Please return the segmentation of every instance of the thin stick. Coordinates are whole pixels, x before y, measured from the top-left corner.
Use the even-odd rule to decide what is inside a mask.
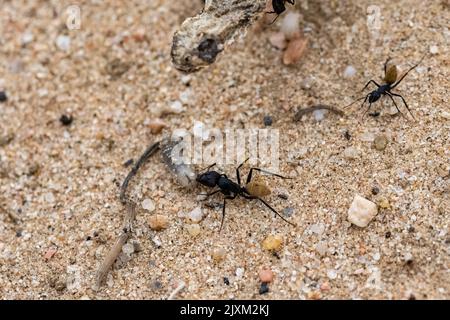
[[[142,165],[158,150],[161,142],[157,142],[147,148],[133,167],[125,179],[121,187],[120,198],[121,203],[124,205],[127,211],[123,222],[122,233],[117,237],[116,241],[105,257],[98,270],[96,276],[96,288],[100,288],[106,278],[107,274],[116,260],[120,253],[124,244],[126,243],[131,236],[133,224],[136,216],[136,204],[132,200],[128,198],[126,193],[130,180],[135,176]]]
[[[317,110],[322,110],[324,109],[329,110],[338,115],[343,116],[345,115],[344,112],[336,108],[330,106],[324,105],[317,105],[315,106],[309,107],[304,109],[300,109],[295,115],[294,117],[294,121],[299,121],[305,114],[310,113]]]

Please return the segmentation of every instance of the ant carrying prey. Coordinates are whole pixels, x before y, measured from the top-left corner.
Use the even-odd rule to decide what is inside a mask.
[[[215,163],[208,167],[205,172],[198,175],[196,179],[200,184],[211,188],[218,187],[219,189],[205,195],[205,200],[210,196],[220,192],[224,195],[221,226],[219,232],[222,230],[225,214],[226,199],[232,200],[236,198],[238,195],[250,200],[256,199],[260,201],[274,213],[286,222],[294,226],[296,225],[287,220],[266,202],[260,197],[268,194],[268,189],[263,185],[256,183],[252,183],[252,174],[254,170],[285,179],[291,179],[259,168],[252,167],[248,173],[245,186],[241,186],[240,168],[250,159],[247,159],[237,167],[236,170],[237,183],[228,178],[227,176],[211,169],[216,165]]]
[[[359,101],[364,100],[361,106],[361,109],[368,100],[369,106],[365,112],[364,111],[363,117],[370,109],[372,104],[379,100],[383,96],[389,96],[399,113],[404,116],[400,110],[394,98],[395,97],[401,98],[405,106],[413,118],[415,119],[406,101],[402,95],[392,92],[392,90],[396,88],[407,75],[411,71],[417,67],[423,60],[425,57],[424,55],[421,60],[417,64],[412,67],[397,81],[398,75],[397,69],[396,65],[390,65],[388,68],[388,64],[391,58],[388,58],[384,65],[384,73],[385,71],[384,81],[385,83],[381,85],[374,81],[375,80],[370,80],[361,91],[361,92],[365,90],[371,83],[377,86],[377,88],[363,97],[357,99],[345,108],[349,107],[355,103]]]
[[[272,0],[272,3],[273,11],[269,12],[266,13],[269,14],[277,14],[277,15],[271,24],[272,24],[276,21],[280,14],[282,14],[286,9],[286,8],[285,4],[286,2],[292,5],[295,5],[295,0]]]

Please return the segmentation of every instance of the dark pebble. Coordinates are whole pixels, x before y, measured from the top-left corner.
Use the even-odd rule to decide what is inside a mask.
[[[260,295],[265,294],[269,292],[269,288],[268,283],[264,282],[261,285],[260,290],[259,288],[259,293]]]
[[[380,112],[372,112],[374,113],[369,113],[369,115],[373,117],[377,117],[380,116]]]
[[[351,138],[351,135],[347,129],[344,134],[344,137],[348,140],[352,139]]]
[[[59,120],[60,120],[61,124],[65,126],[67,126],[71,125],[73,121],[73,117],[72,116],[62,115]]]
[[[373,187],[372,189],[372,193],[373,195],[377,195],[380,191],[378,187]]]
[[[0,91],[0,103],[6,102],[8,99],[8,98],[5,92],[4,91]]]
[[[273,122],[273,120],[271,116],[265,116],[263,120],[264,121],[264,125],[267,126],[271,126]]]
[[[287,200],[288,199],[288,195],[284,194],[278,194],[278,197],[282,199]]]
[[[128,167],[134,163],[134,159],[130,159],[126,161],[123,165],[124,167]]]
[[[223,277],[224,284],[228,286],[230,285],[229,279],[227,277]]]
[[[389,231],[385,233],[385,238],[387,239],[391,237],[391,232]]]

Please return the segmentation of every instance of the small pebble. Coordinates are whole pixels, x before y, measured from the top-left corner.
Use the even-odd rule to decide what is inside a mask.
[[[182,102],[177,100],[172,102],[169,107],[170,111],[177,114],[182,112],[183,111],[183,107]]]
[[[276,48],[280,50],[284,50],[286,48],[287,44],[287,42],[284,33],[280,32],[279,32],[271,35],[269,39],[270,43]]]
[[[349,65],[349,67],[348,65],[344,71],[343,76],[345,78],[351,78],[356,75],[356,70],[353,66]]]
[[[155,206],[154,202],[150,199],[146,199],[142,201],[142,205],[143,209],[148,211],[151,212],[155,210]]]
[[[439,53],[439,50],[438,46],[434,45],[430,46],[430,53],[434,55]]]
[[[373,146],[376,150],[381,151],[385,150],[385,147],[386,149],[388,142],[388,137],[387,139],[386,135],[378,135],[380,136],[376,136],[373,142]]]
[[[197,224],[189,224],[185,226],[186,229],[189,234],[194,237],[198,236],[201,232],[201,229],[199,225]]]
[[[133,244],[129,242],[125,244],[124,244],[122,248],[122,251],[125,255],[130,256],[135,252],[135,248]]]
[[[390,208],[390,204],[388,200],[385,198],[381,198],[377,203],[379,207],[383,209],[387,209]]]
[[[59,49],[63,51],[68,51],[70,48],[71,41],[69,36],[59,35],[56,40],[56,44]]]
[[[153,119],[149,121],[147,125],[149,127],[152,134],[159,134],[167,125],[164,121],[158,118],[157,119]]]
[[[359,227],[366,227],[372,219],[376,216],[377,212],[377,205],[374,203],[358,195],[356,195],[348,211],[348,221],[355,225]]]
[[[44,200],[49,203],[51,204],[55,202],[55,197],[53,193],[51,192],[47,192],[49,193],[44,194]]]
[[[241,278],[243,277],[245,270],[245,269],[240,267],[238,268],[237,268],[235,272],[236,276],[236,277]]]
[[[0,103],[6,102],[8,99],[8,98],[5,92],[4,91],[0,91]]]
[[[269,292],[269,288],[268,283],[263,282],[260,287],[259,292],[260,295],[265,294]]]
[[[301,34],[300,31],[300,13],[288,12],[285,16],[282,22],[281,27],[281,31],[284,35],[287,40],[291,40],[299,38]]]
[[[321,291],[329,291],[331,289],[329,283],[327,282],[323,282],[325,283],[322,283],[320,287]]]
[[[337,274],[336,270],[330,269],[332,270],[328,270],[327,275],[329,279],[333,280],[337,278]]]
[[[358,158],[359,154],[359,152],[356,148],[352,147],[347,147],[344,151],[344,153],[343,154],[345,158],[352,160]]]
[[[63,126],[67,126],[71,125],[73,121],[73,117],[72,116],[62,115],[59,120],[60,122]]]
[[[328,112],[328,110],[324,109],[320,109],[318,110],[314,110],[312,113],[315,119],[315,121],[319,122],[323,120]]]
[[[229,286],[230,284],[230,282],[228,278],[227,277],[223,277],[223,281],[225,285]]]
[[[288,208],[284,208],[282,212],[282,214],[286,217],[290,217],[292,216],[294,212],[294,208],[292,207],[286,207]]]
[[[189,86],[190,84],[191,78],[193,78],[189,75],[184,75],[181,77],[181,81],[184,85]]]
[[[161,215],[157,214],[151,216],[148,221],[149,221],[149,225],[151,229],[156,231],[160,231],[167,228],[169,223],[168,217],[164,215]]]
[[[373,142],[375,138],[375,135],[373,133],[369,132],[366,132],[361,135],[361,141],[368,142]]]
[[[282,237],[278,235],[269,235],[262,243],[263,248],[266,250],[273,251],[277,251],[282,247],[283,241]]]
[[[265,126],[271,126],[273,122],[273,121],[272,117],[267,115],[267,116],[264,117],[263,121]]]
[[[373,195],[377,195],[380,191],[378,187],[374,186],[372,189],[372,193]]]
[[[202,210],[200,206],[198,206],[187,215],[191,221],[195,223],[199,223],[203,218],[203,214]]]
[[[303,56],[307,48],[308,44],[308,39],[306,38],[299,38],[294,40],[289,43],[285,52],[284,53],[283,58],[283,62],[285,65],[289,65],[294,64],[300,61],[300,60]]]
[[[226,255],[226,253],[225,249],[221,248],[215,248],[212,253],[213,260],[216,262],[220,262],[223,261]]]
[[[261,282],[265,283],[269,283],[273,281],[273,277],[274,277],[272,270],[270,269],[264,268],[266,269],[261,270],[259,274],[259,279],[260,277]]]

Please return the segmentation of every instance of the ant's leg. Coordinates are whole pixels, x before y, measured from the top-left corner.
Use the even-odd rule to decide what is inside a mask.
[[[207,194],[200,194],[198,195],[202,195],[206,197],[201,201],[205,201],[206,200],[211,196],[221,191],[220,189],[218,190],[217,190]]]
[[[231,200],[236,198],[237,195],[233,195],[235,196],[228,196],[224,197],[223,207],[222,214],[221,227],[220,225],[219,233],[221,232],[223,225],[225,216],[226,200],[229,199]]]
[[[372,103],[369,103],[369,106],[363,114],[361,118],[362,119],[363,119],[366,113],[370,110]]]
[[[253,169],[254,170],[265,173],[269,175],[275,176],[284,179],[291,179],[293,178],[283,176],[278,174],[267,171],[266,170],[254,167],[252,168],[251,168],[247,177],[247,182],[246,180],[247,185],[251,180],[252,176]]]
[[[388,92],[392,95],[398,97],[400,97],[405,105],[407,109],[413,118],[415,120],[416,120],[409,107],[405,100],[401,95],[390,92]]]
[[[200,172],[204,172],[211,171],[209,170],[217,164],[215,163],[211,164],[213,165],[208,166],[208,167],[201,170],[200,171]]]
[[[240,171],[240,168],[250,159],[248,158],[243,162],[236,168],[236,172],[237,180],[238,184],[241,185],[240,174],[239,169]]]
[[[222,229],[224,221],[225,216],[226,200],[227,198],[225,197],[223,201],[223,205],[222,218],[220,227],[219,232],[220,233]]]
[[[420,61],[415,65],[408,70],[394,85],[390,88],[391,90],[398,86],[402,80],[406,77],[408,73],[417,67],[424,59],[426,55],[424,55]]]
[[[359,98],[355,100],[350,104],[344,107],[344,109],[349,107],[353,105],[355,103],[364,99],[363,106],[364,104],[368,98],[370,94],[369,94],[364,97]]]
[[[295,0],[286,0],[287,2],[293,5],[295,5]]]
[[[273,208],[266,202],[262,199],[258,197],[255,198],[259,200],[265,205],[273,212],[283,220],[289,224],[293,226],[297,226],[295,224],[287,220]]]
[[[393,97],[391,93],[387,92],[386,93],[391,99],[399,113],[403,116],[402,117],[406,119],[406,118],[399,108],[398,107],[398,106]]]
[[[380,85],[376,82],[374,80],[370,80],[361,91],[361,92],[365,90],[368,86],[371,82],[372,83],[376,85],[378,87],[380,87]]]

